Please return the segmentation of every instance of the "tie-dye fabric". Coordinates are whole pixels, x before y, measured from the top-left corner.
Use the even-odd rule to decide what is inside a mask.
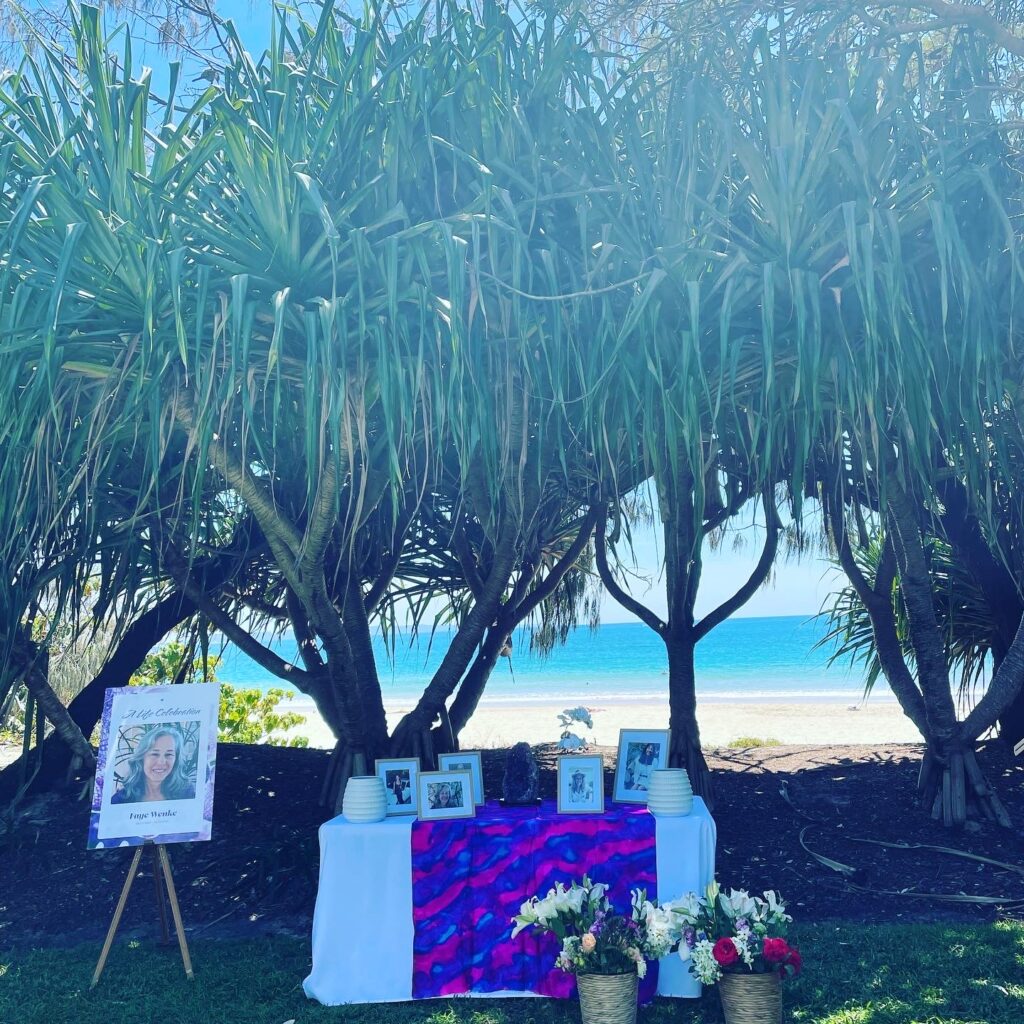
[[[612,886],[610,897],[616,910],[628,913],[630,888],[645,887],[650,898],[656,898],[655,818],[643,807],[614,806],[602,815],[557,815],[554,803],[528,808],[505,808],[494,802],[479,809],[476,819],[413,822],[412,851],[414,938],[413,997],[425,998],[474,992],[526,991],[563,999],[575,993],[575,978],[553,967],[560,945],[554,935],[538,935],[530,928],[511,940],[512,920],[525,900],[535,894],[543,895],[556,883],[582,879],[583,875]],[[641,987],[641,1002],[650,1001],[657,987],[657,964],[652,964]]]

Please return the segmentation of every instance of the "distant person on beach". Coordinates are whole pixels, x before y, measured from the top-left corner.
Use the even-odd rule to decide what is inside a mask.
[[[195,796],[196,787],[194,778],[190,778],[185,769],[185,760],[182,756],[183,738],[180,730],[175,726],[160,725],[149,729],[140,739],[134,750],[127,759],[127,776],[111,799],[111,804],[122,804],[155,801],[191,799]]]

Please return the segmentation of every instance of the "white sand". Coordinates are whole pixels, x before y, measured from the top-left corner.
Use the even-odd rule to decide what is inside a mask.
[[[707,747],[724,746],[741,737],[774,739],[786,744],[866,745],[921,742],[920,735],[894,700],[874,699],[853,709],[846,703],[835,701],[798,701],[767,703],[736,701],[703,702],[697,709],[702,741]],[[505,747],[524,740],[532,744],[556,741],[560,735],[557,712],[568,706],[563,702],[543,704],[516,704],[482,703],[459,739],[463,749]],[[583,730],[586,740],[615,746],[621,728],[666,728],[668,723],[668,703],[607,703],[593,710],[594,731]],[[333,736],[311,704],[297,701],[288,702],[283,709],[305,715],[307,721],[294,732],[309,737],[311,747],[333,747]],[[389,728],[393,727],[410,705],[388,707]]]

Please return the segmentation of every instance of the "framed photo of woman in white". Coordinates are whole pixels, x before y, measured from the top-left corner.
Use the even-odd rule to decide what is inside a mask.
[[[613,799],[618,802],[646,803],[651,776],[654,770],[668,767],[670,736],[669,730],[634,730],[622,729],[620,734],[613,795]]]
[[[603,768],[603,757],[599,755],[566,755],[557,758],[557,809],[560,814],[602,813],[604,809]]]

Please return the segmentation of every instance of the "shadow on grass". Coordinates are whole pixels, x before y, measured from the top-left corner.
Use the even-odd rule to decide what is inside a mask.
[[[0,1024],[267,1024],[339,1022],[354,1024],[579,1024],[576,1001],[524,1000],[445,1000],[329,1008],[307,1001],[300,985],[309,968],[308,943],[284,938],[250,941],[207,941],[194,944],[195,982],[185,980],[176,947],[164,950],[136,942],[116,946],[100,986],[90,993],[88,984],[98,951],[94,944],[59,950],[18,951],[0,954]],[[805,954],[806,974],[785,987],[785,1020],[818,1024],[1016,1024],[1024,1019],[1024,923],[1007,922],[977,926],[915,925],[864,926],[823,924],[799,929],[792,937]],[[639,1024],[719,1024],[722,1019],[717,994],[711,990],[699,1001],[660,1000],[640,1011]]]

